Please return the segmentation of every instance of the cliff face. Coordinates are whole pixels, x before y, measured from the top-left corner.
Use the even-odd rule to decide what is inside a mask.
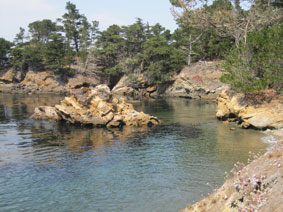
[[[272,129],[277,128],[275,129],[283,128],[283,101],[282,95],[276,95],[274,91],[270,90],[266,90],[248,94],[234,94],[228,91],[224,91],[219,95],[218,99],[218,106],[216,114],[217,117],[222,120],[236,121],[244,128],[248,128],[265,129],[270,128]]]
[[[192,66],[186,66],[176,78],[173,84],[166,89],[165,94],[167,96],[181,97],[198,99],[201,98],[217,98],[220,92],[228,88],[228,86],[219,81],[222,73],[218,67],[217,62],[200,62],[190,65]]]
[[[40,72],[30,71],[23,72],[19,71],[15,72],[11,69],[1,71],[0,84],[0,92],[11,93],[54,93],[58,94],[67,93],[71,93],[72,89],[76,89],[84,87],[94,87],[100,84],[105,84],[104,74],[95,67],[91,67],[87,66],[83,68],[77,65],[70,68],[76,73],[73,77],[69,77],[68,79],[64,79],[64,81],[53,72],[49,71]]]
[[[189,66],[185,66],[181,72],[172,80],[172,82],[165,85],[159,86],[150,85],[143,75],[138,76],[134,83],[134,81],[125,76],[119,81],[112,91],[117,94],[121,95],[134,97],[136,96],[143,97],[141,96],[151,97],[164,96],[190,98],[196,99],[205,98],[216,98],[220,92],[228,88],[228,86],[220,82],[220,78],[222,74],[218,67],[217,62],[198,62]]]
[[[162,85],[155,85],[151,83],[149,78],[142,74],[131,77],[126,76],[122,77],[112,90],[112,93],[122,96],[131,97],[152,97],[165,96],[191,98],[197,99],[202,98],[211,98],[216,99],[217,95],[228,87],[228,86],[220,82],[220,78],[222,74],[218,67],[217,62],[200,62],[184,67],[180,74],[176,75],[172,81]],[[101,84],[105,84],[106,82],[104,74],[96,67],[86,67],[82,70],[77,67],[72,67],[76,71],[76,75],[68,79],[68,82],[64,83],[57,79],[56,75],[51,72],[34,72],[30,71],[21,76],[21,72],[14,73],[10,70],[0,78],[0,91],[16,93],[62,93],[71,92],[72,89],[76,89],[84,87],[94,87]]]
[[[63,84],[59,81],[58,80],[56,76],[53,72],[38,72],[28,71],[26,74],[22,75],[24,73],[18,72],[14,73],[10,70],[4,74],[0,79],[1,84],[0,85],[0,91],[10,93],[64,93],[68,92],[68,91]]]
[[[223,186],[215,191],[204,199],[192,205],[181,211],[182,212],[199,212],[203,211],[216,212],[236,212],[240,211],[255,212],[279,212],[283,211],[283,207],[282,198],[283,192],[282,188],[283,182],[283,140],[281,140],[280,144],[260,157],[254,156],[255,158],[251,163],[246,166],[243,164],[236,164],[235,167],[228,177],[230,177],[223,185]]]

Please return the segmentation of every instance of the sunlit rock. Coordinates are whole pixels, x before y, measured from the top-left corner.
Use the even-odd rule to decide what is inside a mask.
[[[38,93],[63,93],[67,92],[67,91],[63,85],[57,80],[56,75],[52,72],[38,72],[28,71],[23,81],[20,83],[19,88],[23,89],[27,92]]]
[[[60,104],[53,107],[44,107],[44,106],[36,108],[32,118],[39,119],[45,119],[64,120],[69,123],[75,124],[99,126],[114,127],[120,127],[124,125],[129,126],[133,126],[137,127],[142,126],[151,126],[159,124],[160,120],[155,117],[149,115],[142,112],[138,112],[134,109],[133,105],[126,103],[124,99],[120,99],[113,97],[111,93],[109,88],[105,85],[100,85],[92,89],[88,89],[81,92],[77,92],[73,95],[62,100]]]
[[[283,128],[283,107],[282,96],[276,96],[274,91],[268,90],[249,94],[234,94],[228,91],[224,91],[219,95],[218,100],[218,107],[216,115],[219,119],[225,120],[229,120],[238,121],[243,128],[247,128],[251,127],[259,129],[274,128]]]
[[[169,96],[180,97],[197,99],[204,98],[216,98],[219,93],[224,90],[228,88],[228,86],[220,81],[220,76],[221,78],[222,73],[218,66],[217,62],[200,62],[192,64],[191,66],[185,66],[181,72],[176,76],[174,83],[167,88],[164,95]]]

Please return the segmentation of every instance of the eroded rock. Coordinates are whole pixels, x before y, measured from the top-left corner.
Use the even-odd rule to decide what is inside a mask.
[[[25,72],[18,71],[14,71],[11,69],[9,69],[1,78],[0,76],[0,81],[4,82],[5,83],[16,83],[20,82],[24,79],[25,75]]]
[[[90,89],[86,92],[77,93],[73,95],[62,100],[60,104],[53,107],[44,107],[44,106],[36,108],[34,114],[30,117],[37,119],[42,119],[65,120],[65,121],[73,124],[90,125],[97,126],[116,127],[120,127],[124,125],[129,126],[133,126],[137,127],[142,126],[150,126],[159,124],[160,120],[155,117],[149,115],[142,112],[138,112],[134,110],[133,105],[126,103],[124,99],[120,99],[113,97],[111,93],[109,88],[105,85],[98,85],[94,89]]]
[[[220,83],[220,78],[222,74],[217,65],[217,62],[200,62],[184,67],[184,68],[176,78],[173,84],[166,89],[165,94],[167,96],[179,97],[188,98],[198,99],[203,98],[217,98],[217,95],[222,91],[228,88],[228,86],[221,82]]]
[[[66,83],[66,88],[69,89],[73,89],[85,87],[94,87],[99,84],[100,84],[100,82],[98,78],[91,76],[86,76],[82,74],[76,74],[75,76],[69,79],[67,85]]]
[[[275,92],[269,91],[264,91],[252,94],[234,94],[226,90],[221,93],[218,98],[218,108],[216,114],[219,119],[225,120],[238,121],[244,129],[250,127],[259,129],[276,128],[276,129],[283,128],[283,106],[282,97],[276,97]]]
[[[114,94],[123,96],[132,97],[152,97],[154,98],[160,96],[180,97],[197,99],[204,98],[216,99],[219,93],[224,90],[228,88],[228,86],[220,81],[220,78],[222,74],[217,62],[211,61],[213,62],[201,62],[195,63],[190,66],[185,66],[181,72],[177,75],[169,82],[165,84],[156,86],[150,83],[150,79],[149,79],[143,74],[138,75],[133,79],[126,76],[122,77],[120,80],[112,90]]]
[[[60,84],[60,83],[57,79],[54,73],[50,72],[38,72],[29,71],[26,75],[23,81],[19,84],[18,88],[21,89],[25,90],[26,92],[39,93],[63,93],[67,92],[67,91],[64,86]]]

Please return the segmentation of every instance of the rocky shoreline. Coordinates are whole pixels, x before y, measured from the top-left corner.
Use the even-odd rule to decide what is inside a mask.
[[[218,119],[237,122],[242,128],[250,128],[262,130],[269,129],[279,129],[283,128],[283,95],[277,95],[274,90],[265,90],[244,94],[235,93],[231,91],[227,90],[222,92],[219,96],[217,100],[218,104],[216,115]]]
[[[283,192],[282,188],[283,182],[283,104],[281,95],[276,95],[274,91],[268,90],[249,94],[239,94],[229,91],[223,91],[218,98],[218,107],[216,115],[220,120],[237,122],[241,128],[249,128],[261,130],[265,130],[266,137],[261,138],[263,142],[268,143],[269,147],[266,153],[260,156],[253,155],[247,165],[241,163],[237,163],[232,171],[227,174],[227,179],[221,187],[205,198],[189,206],[180,212],[198,212],[202,211],[219,212],[229,212],[244,211],[257,212],[261,211],[268,212],[279,212],[283,211],[283,205],[281,199]]]
[[[134,110],[132,106],[124,101],[123,97],[139,98],[174,97],[200,99],[217,99],[218,105],[216,115],[219,120],[226,122],[237,122],[241,128],[265,130],[266,135],[264,142],[274,145],[265,154],[258,158],[253,158],[252,162],[247,165],[237,163],[233,172],[221,187],[204,199],[186,208],[181,212],[194,211],[221,211],[225,212],[234,211],[283,211],[283,205],[279,199],[283,194],[279,186],[283,184],[283,129],[283,95],[278,95],[272,90],[261,91],[251,94],[240,94],[227,90],[228,86],[220,82],[221,71],[219,70],[216,61],[207,63],[198,63],[184,68],[171,83],[158,87],[147,83],[145,76],[139,74],[134,80],[124,75],[111,91],[106,85],[101,85],[105,81],[95,75],[86,75],[82,73],[77,74],[66,83],[60,82],[54,74],[49,72],[27,72],[25,77],[17,73],[12,75],[9,71],[0,78],[0,92],[11,93],[49,93],[63,94],[68,96],[60,104],[53,107],[40,107],[36,108],[32,118],[54,120],[58,121],[63,120],[69,123],[108,127],[137,126],[147,126],[156,125],[161,122],[155,117]],[[115,95],[120,96],[116,99]]]
[[[228,86],[219,81],[222,73],[218,66],[218,62],[199,62],[189,66],[185,66],[181,72],[170,82],[158,86],[148,83],[149,80],[142,74],[131,77],[126,75],[121,78],[111,91],[114,95],[134,98],[146,98],[169,97],[176,97],[198,99],[216,99],[219,94],[222,91],[228,88]],[[105,78],[99,71],[81,70],[77,69],[76,74],[65,82],[63,82],[52,72],[37,72],[29,71],[23,74],[19,72],[14,73],[11,69],[2,74],[0,78],[0,92],[11,93],[52,93],[70,95],[76,90],[84,87],[93,88],[98,85],[106,83]]]
[[[190,66],[185,66],[181,72],[170,82],[164,85],[159,86],[148,84],[148,81],[144,75],[138,75],[135,80],[131,79],[127,76],[122,77],[120,81],[116,84],[112,91],[115,95],[123,96],[136,97],[150,97],[154,98],[159,97],[176,97],[194,99],[216,99],[219,94],[224,90],[228,88],[228,86],[220,81],[222,73],[218,66],[218,63],[213,61],[214,62],[200,62],[193,64]]]
[[[220,188],[215,190],[205,198],[189,206],[185,209],[179,212],[197,212],[201,211],[218,212],[226,212],[247,211],[258,212],[262,211],[267,212],[279,212],[283,211],[283,205],[280,197],[282,197],[283,171],[283,131],[281,130],[276,132],[269,132],[269,135],[275,135],[278,139],[276,144],[273,144],[266,153],[260,156],[256,155],[252,155],[250,160],[247,165],[240,163],[235,164],[233,170],[227,174],[227,178],[228,178]]]

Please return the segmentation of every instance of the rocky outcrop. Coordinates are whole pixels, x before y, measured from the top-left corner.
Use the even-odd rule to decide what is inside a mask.
[[[156,86],[149,83],[149,81],[145,75],[141,74],[137,76],[136,75],[135,79],[131,79],[127,76],[123,76],[120,80],[115,86],[112,90],[112,93],[118,96],[123,96],[135,98],[136,97],[156,97],[162,95],[162,88]]]
[[[138,94],[137,90],[134,89],[132,85],[131,81],[127,76],[123,76],[119,81],[114,87],[112,90],[112,93],[119,96],[126,96],[133,97],[137,95],[139,95]]]
[[[24,90],[25,92],[38,93],[63,93],[67,92],[67,91],[63,85],[57,80],[56,75],[52,72],[37,72],[29,71],[26,75],[24,79],[16,88]]]
[[[218,94],[222,91],[228,88],[228,86],[219,81],[222,74],[217,65],[217,62],[199,62],[185,67],[176,78],[173,84],[167,88],[164,95],[167,96],[180,97],[197,99],[202,98],[217,98]]]
[[[282,196],[283,172],[282,173],[283,157],[283,147],[281,142],[277,147],[258,158],[256,155],[254,159],[250,164],[246,165],[240,163],[236,164],[234,169],[229,173],[228,178],[221,188],[217,189],[207,197],[181,211],[182,212],[197,212],[201,211],[218,212],[254,211],[263,212],[279,212],[283,211]]]
[[[0,92],[23,93],[70,93],[73,89],[77,89],[83,87],[94,87],[105,82],[103,73],[96,66],[92,67],[91,65],[83,66],[74,65],[70,67],[76,74],[74,76],[64,80],[64,81],[57,77],[52,71],[40,72],[35,72],[31,71],[25,72],[14,72],[12,69],[8,70],[1,70],[0,85]]]
[[[32,116],[32,118],[37,119],[44,119],[63,120],[69,123],[75,124],[86,125],[91,125],[99,127],[103,126],[110,127],[120,127],[124,125],[129,126],[136,126],[136,127],[145,125],[150,126],[159,124],[160,122],[157,118],[144,113],[135,111],[132,105],[127,103],[123,99],[119,99],[113,96],[112,95],[109,88],[105,85],[100,85],[92,89],[85,89],[78,92],[73,95],[62,100],[60,105],[55,105],[55,107],[39,107],[35,109],[35,112]]]
[[[66,88],[69,89],[76,89],[84,87],[94,87],[100,84],[100,80],[97,77],[91,76],[80,74],[76,74],[75,76],[69,79],[67,85],[66,83]]]
[[[228,86],[219,81],[222,74],[223,73],[219,70],[217,62],[199,62],[189,66],[185,66],[181,72],[171,82],[161,86],[162,85],[157,86],[150,84],[148,79],[143,75],[138,75],[135,79],[131,79],[126,76],[122,77],[120,81],[117,84],[112,90],[112,92],[118,95],[128,96],[133,97],[152,97],[165,96],[191,98],[197,99],[202,98],[212,98],[216,99],[219,93],[224,90],[228,88]]]
[[[45,93],[60,94],[67,93],[70,91],[69,90],[65,88],[63,84],[57,79],[56,75],[52,72],[37,72],[29,71],[25,74],[25,78],[23,80],[19,78],[19,82],[15,83],[14,83],[17,76],[21,74],[21,72],[13,73],[9,71],[2,77],[8,78],[8,74],[10,77],[10,73],[12,73],[13,77],[11,81],[5,80],[5,83],[0,84],[0,92],[15,93]]]
[[[200,62],[184,67],[184,68],[179,75],[178,75],[166,84],[160,85],[155,85],[149,82],[152,81],[144,74],[138,74],[122,77],[116,85],[112,88],[112,93],[118,96],[122,96],[134,98],[149,97],[155,98],[160,96],[161,97],[168,97],[166,96],[192,98],[216,98],[221,91],[227,88],[227,85],[220,82],[221,71],[219,69],[216,62]],[[64,83],[56,77],[56,75],[52,72],[36,72],[30,71],[27,73],[16,72],[15,74],[12,70],[6,72],[0,79],[0,92],[23,93],[71,93],[73,89],[77,89],[85,87],[91,88],[101,84],[107,83],[103,69],[95,64],[95,59],[90,57],[87,60],[85,64],[80,64],[69,67],[76,72],[74,76],[64,80]]]
[[[226,90],[221,93],[218,98],[218,106],[216,114],[217,118],[223,120],[236,121],[244,128],[249,128],[264,129],[271,128],[271,129],[278,128],[276,129],[283,128],[283,100],[282,96],[277,96],[274,91],[270,90],[263,91],[247,94],[234,94],[233,92]]]
[[[11,69],[9,69],[1,78],[0,76],[0,81],[1,81],[5,83],[17,83],[21,82],[24,78],[25,77],[25,73],[23,72],[17,71],[15,72]]]

